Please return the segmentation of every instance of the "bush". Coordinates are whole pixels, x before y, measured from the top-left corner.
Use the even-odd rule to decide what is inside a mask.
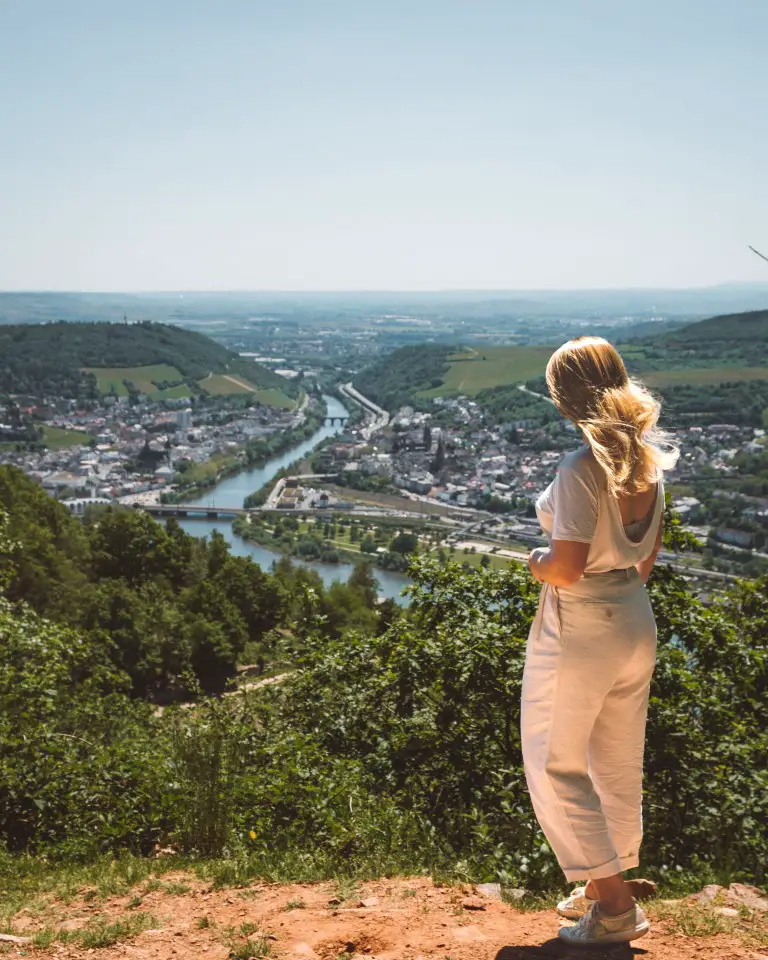
[[[337,583],[322,595],[311,573],[278,563],[275,578],[291,598],[296,671],[283,683],[155,713],[148,704],[128,697],[131,682],[99,639],[46,621],[23,604],[0,598],[0,841],[13,850],[82,858],[123,849],[147,853],[156,841],[173,843],[180,852],[231,857],[237,876],[279,864],[294,876],[329,875],[340,869],[444,871],[470,879],[515,882],[537,891],[561,885],[561,874],[532,814],[522,766],[519,729],[521,680],[527,633],[537,604],[538,588],[524,568],[464,570],[457,564],[421,558],[413,563],[410,611],[389,611],[381,621],[376,612],[376,586],[369,567],[358,565],[348,587]],[[690,593],[681,577],[664,566],[654,573],[649,587],[659,630],[658,664],[651,692],[646,761],[644,870],[660,876],[673,867],[694,875],[763,882],[768,854],[768,723],[764,706],[768,689],[768,583],[741,583],[708,607]],[[17,551],[0,532],[0,554],[11,560]],[[209,555],[209,576],[226,560]]]

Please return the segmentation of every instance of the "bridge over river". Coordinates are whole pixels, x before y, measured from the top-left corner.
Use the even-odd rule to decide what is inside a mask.
[[[138,503],[133,505],[135,509],[146,512],[155,517],[161,518],[170,516],[206,519],[224,519],[247,515],[250,511],[241,507],[209,506],[190,504],[146,504]]]

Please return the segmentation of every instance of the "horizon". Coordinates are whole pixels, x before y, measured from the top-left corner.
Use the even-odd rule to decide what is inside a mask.
[[[261,288],[219,288],[135,289],[123,288],[101,289],[53,288],[0,288],[0,295],[62,295],[103,296],[122,295],[139,296],[274,295],[322,296],[329,295],[398,295],[402,294],[447,295],[535,295],[605,293],[701,292],[734,288],[757,291],[763,287],[768,294],[768,279],[764,280],[726,280],[715,283],[690,286],[673,285],[663,286],[640,285],[634,286],[566,287],[532,288],[468,288],[457,287],[435,288]]]

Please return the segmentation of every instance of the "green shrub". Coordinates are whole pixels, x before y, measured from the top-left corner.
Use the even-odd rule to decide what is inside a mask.
[[[519,729],[520,693],[526,636],[537,605],[538,587],[519,565],[501,571],[422,559],[413,562],[410,612],[376,620],[375,587],[369,568],[359,567],[349,588],[315,590],[312,579],[283,566],[274,577],[290,601],[297,669],[282,683],[228,697],[200,699],[190,709],[172,708],[156,717],[151,706],[129,696],[130,682],[99,638],[47,621],[22,603],[0,597],[0,838],[9,850],[83,859],[126,850],[147,854],[158,841],[184,854],[224,858],[206,868],[215,883],[245,883],[253,876],[307,880],[349,871],[373,874],[426,871],[477,880],[500,880],[540,891],[560,885],[561,874],[532,814],[522,766]],[[681,576],[661,566],[648,585],[659,630],[658,664],[651,692],[646,755],[644,869],[657,876],[718,877],[763,882],[768,855],[768,722],[764,705],[768,691],[768,592],[766,580],[739,584],[707,606],[691,594]],[[16,548],[0,530],[4,580],[12,580]],[[226,550],[209,556],[209,575],[226,565]]]

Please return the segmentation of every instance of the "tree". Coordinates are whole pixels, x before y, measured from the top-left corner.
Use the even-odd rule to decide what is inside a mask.
[[[361,552],[371,554],[376,553],[378,548],[375,539],[370,534],[366,534],[361,541],[360,548]]]
[[[363,561],[359,561],[355,565],[352,573],[348,581],[348,585],[349,589],[356,591],[362,598],[365,604],[368,609],[375,609],[378,598],[378,591],[379,585],[375,578],[371,564]]]
[[[391,551],[405,555],[416,552],[418,548],[418,537],[415,533],[407,531],[400,531],[392,540],[389,547]]]

